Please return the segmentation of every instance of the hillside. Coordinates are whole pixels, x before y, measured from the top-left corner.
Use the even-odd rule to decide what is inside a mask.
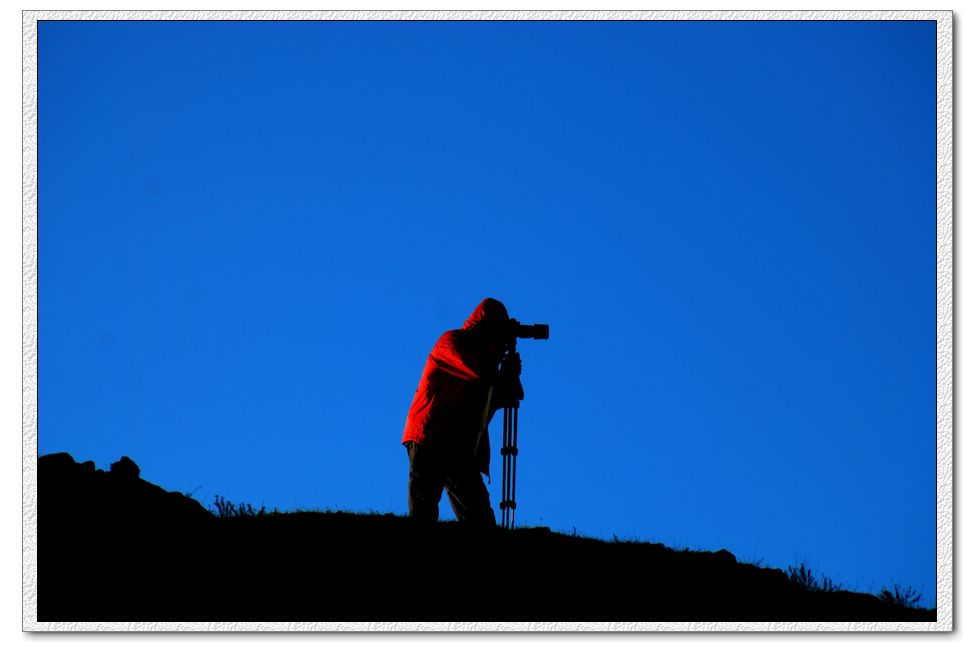
[[[79,464],[66,452],[41,457],[38,462],[38,622],[117,621],[464,621],[574,622],[699,621],[935,621],[935,610],[910,609],[868,594],[840,591],[811,591],[780,570],[739,563],[731,552],[678,552],[659,544],[605,541],[550,532],[547,528],[472,531],[450,521],[426,530],[399,516],[309,512],[252,514],[218,517],[190,498],[140,479],[138,466],[126,456],[102,472],[91,462]]]

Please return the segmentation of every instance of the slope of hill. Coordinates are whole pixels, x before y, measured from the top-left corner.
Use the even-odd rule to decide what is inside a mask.
[[[122,621],[179,622],[202,621],[443,621],[594,622],[701,621],[936,621],[936,611],[910,608],[872,595],[845,591],[812,591],[779,570],[738,563],[731,552],[678,552],[659,544],[604,541],[549,532],[547,528],[477,531],[449,522],[422,529],[400,516],[310,512],[253,514],[219,517],[192,499],[141,480],[136,464],[124,456],[104,472],[89,462],[79,464],[66,452],[41,457],[38,462],[38,555],[37,614],[39,622]]]

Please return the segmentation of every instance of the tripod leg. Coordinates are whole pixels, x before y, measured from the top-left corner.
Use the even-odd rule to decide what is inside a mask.
[[[515,497],[515,472],[517,453],[517,407],[505,407],[504,412],[504,426],[503,443],[501,451],[503,459],[502,499],[501,503],[502,515],[502,527],[507,528],[513,527],[513,517],[516,506]]]
[[[503,528],[510,528],[513,523],[513,513],[514,505],[513,494],[514,490],[513,457],[516,452],[512,439],[514,422],[513,409],[506,407],[504,411],[504,419],[503,442],[501,452],[503,460],[502,499],[501,504]]]
[[[507,490],[508,468],[509,459],[506,452],[508,432],[507,415],[506,408],[503,413],[503,425],[501,450],[502,462],[501,497],[500,506],[502,517],[501,524],[503,529],[507,527]]]
[[[508,528],[508,510],[510,497],[508,493],[510,488],[511,468],[511,457],[508,453],[508,447],[510,444],[511,431],[509,419],[510,417],[508,408],[504,408],[504,433],[501,445],[501,457],[504,461],[504,474],[501,480],[501,527]]]
[[[511,421],[510,408],[504,408],[504,450],[502,451],[505,462],[505,467],[503,497],[504,528],[510,528],[511,524],[510,509],[511,471],[510,441],[511,433],[510,425]]]
[[[517,442],[518,407],[512,408],[511,427],[511,445],[512,449],[511,466],[511,486],[510,491],[511,513],[511,527],[513,527],[513,522],[514,512],[517,506],[515,495],[516,466],[518,453]]]

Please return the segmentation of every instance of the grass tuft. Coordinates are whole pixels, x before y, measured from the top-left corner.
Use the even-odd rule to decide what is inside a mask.
[[[885,587],[879,592],[878,597],[885,603],[904,608],[917,608],[921,600],[921,594],[910,586],[902,587],[899,584],[895,583],[892,591]]]
[[[800,562],[798,566],[794,566],[790,565],[787,570],[787,575],[789,579],[803,588],[810,591],[823,592],[832,592],[841,590],[842,586],[824,575],[818,581],[815,577],[812,570]]]
[[[259,510],[254,508],[250,503],[243,503],[235,504],[231,502],[224,497],[217,495],[214,499],[214,509],[211,511],[221,518],[262,517],[269,514],[263,505]]]

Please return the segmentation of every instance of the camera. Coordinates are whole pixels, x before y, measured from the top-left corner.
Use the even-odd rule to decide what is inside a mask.
[[[510,319],[509,325],[511,336],[517,338],[543,340],[549,339],[549,324],[521,324],[517,319]]]

